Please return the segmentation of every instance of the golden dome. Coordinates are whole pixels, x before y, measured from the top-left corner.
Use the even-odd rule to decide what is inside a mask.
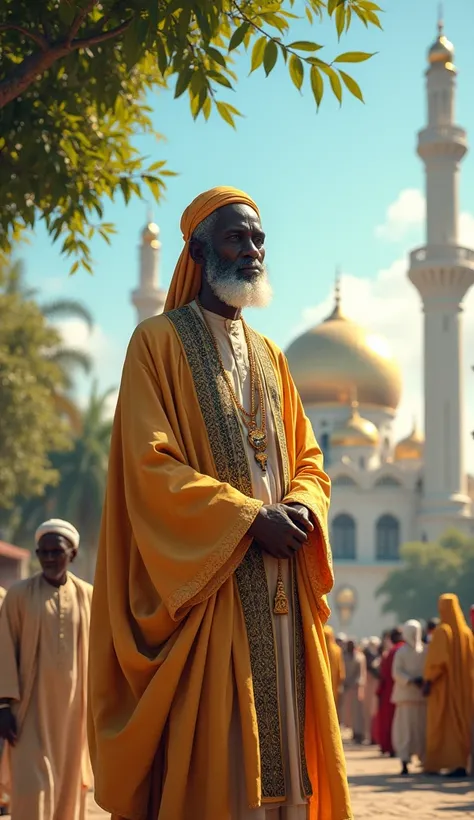
[[[298,338],[288,347],[287,356],[291,373],[304,403],[309,404],[348,404],[355,395],[360,405],[369,405],[395,410],[399,403],[401,392],[401,375],[399,367],[384,339],[366,330],[343,315],[340,305],[337,291],[335,309],[327,319]]]
[[[379,441],[379,433],[377,427],[370,421],[361,417],[358,411],[358,406],[357,402],[352,402],[352,409],[350,417],[347,420],[340,428],[336,428],[331,435],[330,440],[331,447],[359,447],[376,446]]]
[[[438,24],[438,36],[436,40],[429,50],[428,55],[428,60],[431,65],[440,64],[452,70],[454,68],[453,64],[454,54],[454,47],[444,34],[444,23],[440,20]]]
[[[394,455],[395,461],[421,461],[423,457],[424,447],[424,439],[414,422],[412,431],[407,437],[403,439],[396,445]]]

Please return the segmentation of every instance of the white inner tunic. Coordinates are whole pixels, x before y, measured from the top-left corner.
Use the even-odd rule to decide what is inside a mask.
[[[268,585],[269,601],[273,619],[277,651],[277,661],[282,739],[285,772],[286,798],[285,802],[268,804],[258,809],[248,808],[243,767],[243,755],[238,706],[236,702],[230,739],[232,767],[231,776],[231,820],[306,820],[308,803],[302,795],[300,772],[299,738],[295,684],[294,646],[290,567],[288,561],[282,560],[282,575],[289,602],[289,615],[273,615],[273,606],[278,574],[278,560],[263,552]],[[224,367],[231,380],[237,398],[246,410],[250,410],[250,387],[251,379],[247,345],[241,320],[229,320],[217,314],[202,309],[203,315],[217,343]],[[267,505],[281,502],[283,497],[283,483],[281,477],[281,459],[272,412],[272,408],[263,372],[260,371],[265,392],[267,437],[267,466],[265,474],[255,459],[255,451],[248,441],[248,430],[238,412],[251,475],[254,497]],[[196,303],[191,306],[199,313]]]

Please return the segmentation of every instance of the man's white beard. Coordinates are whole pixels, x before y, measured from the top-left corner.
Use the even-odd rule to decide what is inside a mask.
[[[241,309],[249,307],[266,307],[271,301],[273,294],[266,267],[262,265],[261,270],[252,280],[244,279],[239,274],[240,262],[226,266],[212,249],[206,260],[206,276],[208,283],[216,297],[222,302],[237,309]]]

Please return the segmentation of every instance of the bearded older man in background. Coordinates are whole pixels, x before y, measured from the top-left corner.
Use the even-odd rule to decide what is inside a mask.
[[[98,557],[91,628],[90,740],[98,803],[116,818],[161,820],[343,820],[352,817],[323,629],[328,613],[325,596],[334,583],[326,523],[331,483],[323,470],[322,456],[283,357],[275,345],[246,326],[241,309],[268,304],[271,292],[264,263],[265,238],[257,206],[244,192],[229,188],[217,188],[198,197],[185,212],[181,223],[185,245],[172,281],[165,314],[143,322],[134,333],[126,358],[112,437],[108,485]]]

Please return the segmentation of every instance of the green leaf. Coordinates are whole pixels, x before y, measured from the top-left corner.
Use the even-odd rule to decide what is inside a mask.
[[[313,24],[313,16],[311,11],[307,5],[305,8],[306,17],[311,25]]]
[[[186,67],[179,75],[176,84],[174,98],[178,98],[185,92],[188,87],[193,75],[192,68]]]
[[[363,94],[358,84],[351,76],[344,72],[345,71],[340,70],[339,73],[346,87],[350,92],[354,96],[362,102],[364,102]]]
[[[149,174],[162,169],[165,165],[165,161],[157,161],[150,166],[148,167],[147,172]]]
[[[316,103],[318,109],[320,105],[323,97],[324,89],[324,82],[320,72],[315,65],[311,66],[310,75],[311,86]]]
[[[278,53],[278,48],[274,40],[269,40],[266,45],[263,63],[266,76],[268,76],[273,69],[277,61]]]
[[[339,39],[341,37],[345,27],[346,13],[344,5],[341,4],[337,7],[335,17],[337,34]]]
[[[119,177],[119,185],[121,189],[124,198],[125,204],[128,204],[130,197],[130,185],[128,179],[124,177]]]
[[[307,41],[297,41],[289,44],[288,48],[296,50],[299,50],[307,52],[314,52],[322,48],[322,46],[318,44]]]
[[[77,260],[72,266],[69,272],[71,276],[72,275],[75,274],[77,271],[79,267],[79,263]]]
[[[334,60],[335,63],[358,63],[363,62],[369,59],[375,55],[375,53],[355,52],[347,52],[337,56]]]
[[[341,7],[344,7],[345,1],[346,0],[328,0],[327,6],[327,10],[329,15],[332,16],[335,10],[337,10]]]
[[[211,59],[225,69],[227,66],[225,58],[222,53],[212,46],[208,46],[205,50],[208,55]]]
[[[76,15],[74,4],[69,3],[65,2],[59,2],[57,6],[57,12],[59,16],[61,22],[68,26],[71,25]]]
[[[229,52],[237,48],[243,41],[246,35],[250,28],[250,24],[246,22],[236,29],[234,31],[229,42],[228,48]]]
[[[340,79],[338,75],[335,71],[331,71],[329,75],[330,82],[332,90],[337,99],[340,104],[342,103],[342,85]]]
[[[364,12],[359,8],[357,6],[353,6],[353,10],[359,18],[366,28],[368,28],[368,22],[366,18],[365,12]]]
[[[229,109],[228,105],[225,103],[220,101],[216,101],[216,106],[219,113],[223,120],[234,128],[235,128],[235,123],[233,115]]]
[[[211,113],[212,107],[212,106],[210,98],[206,98],[202,108],[203,113],[206,120],[206,122],[209,118]]]
[[[296,55],[292,54],[289,61],[289,70],[290,76],[295,86],[300,90],[302,86],[304,77],[304,67],[302,62],[300,58]]]
[[[208,77],[212,80],[227,88],[234,90],[228,78],[216,71],[212,70],[208,72]]]
[[[252,50],[251,61],[251,73],[260,67],[263,61],[264,57],[265,50],[267,42],[267,38],[263,36],[256,41],[254,45]]]
[[[366,10],[366,16],[369,22],[377,27],[381,30],[382,30],[382,26],[378,17],[376,13],[370,10]]]
[[[163,41],[161,36],[157,36],[155,43],[157,54],[157,61],[159,70],[162,76],[164,76],[167,70],[168,66],[168,59]]]

